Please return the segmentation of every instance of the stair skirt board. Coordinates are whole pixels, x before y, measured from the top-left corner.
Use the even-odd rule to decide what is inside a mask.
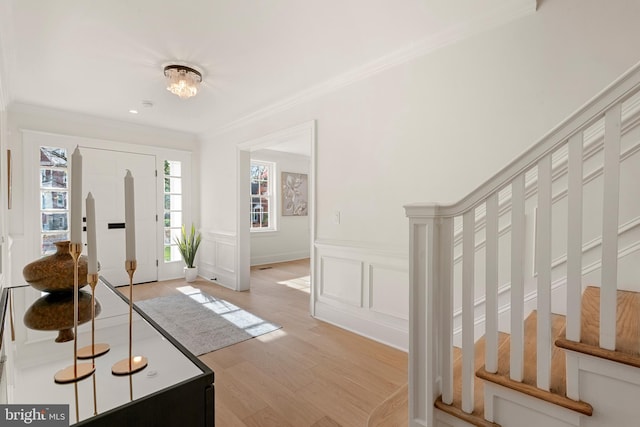
[[[502,426],[533,427],[581,427],[581,418],[590,418],[582,414],[514,390],[489,382],[485,382],[484,387],[485,411],[485,417]]]
[[[435,420],[436,420],[435,427],[476,427],[476,425],[465,421],[459,418],[441,410],[436,408],[434,412]],[[499,425],[493,424],[499,427]]]

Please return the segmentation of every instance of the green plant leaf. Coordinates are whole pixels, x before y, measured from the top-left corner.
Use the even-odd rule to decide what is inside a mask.
[[[197,251],[201,242],[201,233],[196,234],[195,226],[192,223],[189,234],[187,234],[185,225],[183,223],[181,230],[181,234],[180,238],[175,238],[174,240],[177,245],[183,259],[188,268],[193,268]]]

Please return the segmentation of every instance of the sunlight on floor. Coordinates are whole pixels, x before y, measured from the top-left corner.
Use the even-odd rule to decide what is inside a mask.
[[[283,337],[287,336],[287,334],[283,329],[279,329],[274,331],[267,334],[262,335],[255,337],[255,339],[265,343],[271,342]]]
[[[308,293],[310,292],[310,276],[302,276],[304,277],[295,278],[290,280],[277,282],[279,284],[285,285],[291,288],[302,291]]]
[[[280,326],[268,322],[242,309],[227,301],[213,297],[192,286],[183,286],[176,289],[202,305],[253,336],[264,334]]]

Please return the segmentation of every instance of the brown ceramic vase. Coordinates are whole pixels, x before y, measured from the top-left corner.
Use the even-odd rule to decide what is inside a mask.
[[[29,307],[24,316],[24,324],[31,329],[46,331],[60,331],[55,342],[63,342],[73,340],[74,316],[73,312],[74,304],[73,292],[62,293],[58,292],[48,294],[38,299]],[[78,293],[78,324],[82,324],[91,320],[91,295],[86,292],[82,291]],[[96,299],[95,313],[97,317],[102,308]]]
[[[57,249],[56,253],[42,258],[32,262],[25,266],[23,270],[23,275],[26,281],[34,288],[44,292],[72,292],[74,288],[74,265],[72,255],[69,253],[70,241],[60,241],[55,243]],[[87,259],[84,255],[79,257],[79,288],[83,287],[87,285]]]

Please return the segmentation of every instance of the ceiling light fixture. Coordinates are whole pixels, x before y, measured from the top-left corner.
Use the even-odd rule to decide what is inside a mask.
[[[164,73],[167,83],[167,89],[181,98],[189,98],[197,94],[198,87],[202,80],[202,74],[198,71],[190,67],[182,65],[168,65],[164,67]]]

